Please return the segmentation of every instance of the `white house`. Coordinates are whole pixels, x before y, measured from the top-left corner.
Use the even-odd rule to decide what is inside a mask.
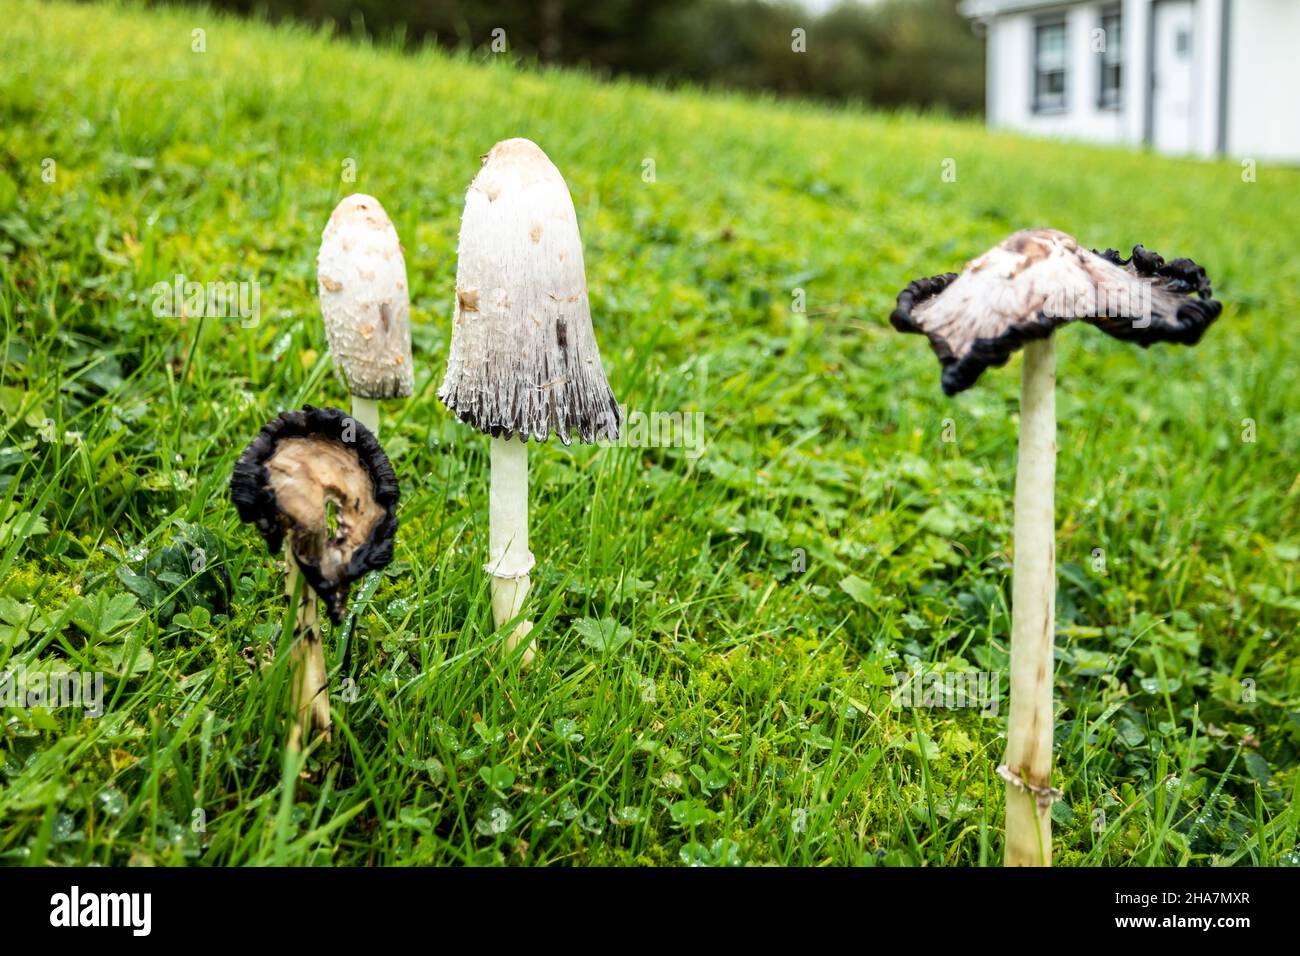
[[[987,40],[987,119],[990,126],[1041,134],[1122,144],[1150,144],[1161,152],[1202,156],[1228,156],[1300,162],[1300,0],[963,0],[962,11],[985,28]]]

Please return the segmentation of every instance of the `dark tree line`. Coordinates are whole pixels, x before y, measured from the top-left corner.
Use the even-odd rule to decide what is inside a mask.
[[[756,0],[373,0],[211,0],[214,6],[239,12],[336,24],[341,32],[412,44],[432,42],[445,46],[490,51],[495,30],[503,30],[511,55],[538,62],[583,66],[601,73],[647,77],[834,100],[859,100],[887,107],[941,107],[958,113],[979,112],[983,103],[983,43],[956,9],[957,0],[885,0],[865,5],[845,3],[817,17],[793,3]],[[796,52],[796,30],[803,30],[804,52]]]

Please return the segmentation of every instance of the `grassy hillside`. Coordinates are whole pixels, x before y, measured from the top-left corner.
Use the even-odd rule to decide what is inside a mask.
[[[103,717],[72,709],[4,707],[0,733],[0,859],[13,863],[609,863],[974,864],[1000,861],[1002,710],[996,720],[971,709],[890,707],[891,674],[923,661],[946,672],[1006,671],[1011,487],[1015,464],[1018,360],[950,401],[926,343],[888,328],[894,294],[911,278],[954,268],[1020,226],[1056,225],[1096,247],[1145,245],[1205,263],[1227,310],[1199,347],[1135,349],[1081,325],[1059,335],[1059,525],[1057,859],[1061,864],[1297,863],[1300,728],[1297,314],[1300,304],[1300,172],[1262,165],[1248,183],[1238,162],[1200,163],[988,134],[976,125],[664,91],[427,54],[409,57],[209,15],[0,0],[0,312],[4,320],[0,453],[0,668],[105,671]],[[534,591],[540,664],[522,675],[502,665],[485,587],[487,440],[452,419],[435,398],[446,355],[462,192],[493,142],[517,134],[537,140],[567,176],[583,229],[595,326],[613,389],[630,410],[701,412],[705,450],[546,446],[533,454]],[[397,559],[362,606],[345,669],[339,634],[329,634],[337,740],[312,752],[301,774],[282,759],[284,663],[258,672],[242,650],[279,637],[282,573],[225,497],[234,456],[278,409],[348,400],[331,369],[315,299],[314,254],[331,207],[358,189],[381,198],[404,240],[413,302],[417,397],[387,408],[384,441],[404,488]],[[152,287],[175,278],[260,283],[261,321],[155,317]],[[221,572],[234,583],[225,614]]]

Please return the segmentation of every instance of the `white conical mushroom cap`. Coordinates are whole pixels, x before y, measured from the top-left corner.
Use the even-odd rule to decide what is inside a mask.
[[[397,232],[379,201],[368,195],[354,193],[336,206],[324,231],[317,262],[319,296],[329,345],[337,370],[353,395],[371,399],[409,397],[414,389],[409,318],[409,296],[405,265]]]
[[[574,433],[585,442],[618,437],[621,416],[604,374],[591,322],[581,240],[572,199],[560,172],[537,145],[526,139],[510,139],[494,146],[467,192],[459,240],[455,314],[446,374],[438,396],[460,419],[489,434],[545,440],[552,431],[567,445]]]

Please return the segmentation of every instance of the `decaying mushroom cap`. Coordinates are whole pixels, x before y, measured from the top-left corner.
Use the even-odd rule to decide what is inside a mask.
[[[338,409],[307,406],[300,411],[284,411],[264,427],[235,464],[230,493],[242,521],[255,524],[273,555],[280,554],[285,534],[305,579],[324,601],[335,624],[342,620],[351,583],[369,571],[385,567],[392,559],[397,520],[395,513],[399,492],[394,472],[378,441],[368,429]]]
[[[329,345],[337,370],[353,395],[374,400],[411,396],[413,380],[409,295],[405,265],[397,233],[381,204],[371,196],[356,194],[344,198],[333,212],[324,231],[317,261],[318,291]]]
[[[900,331],[926,334],[943,367],[942,388],[952,396],[974,384],[985,368],[1002,365],[1028,340],[1047,337],[1059,326],[1080,318],[1114,337],[1147,346],[1156,341],[1194,345],[1221,312],[1204,269],[1189,259],[1166,260],[1138,244],[1128,260],[1112,249],[1100,254],[1080,247],[1074,238],[1059,231],[1045,229],[1020,231],[966,265],[963,271],[914,280],[899,295],[890,322]]]
[[[459,240],[455,314],[445,378],[438,397],[459,419],[495,437],[518,435],[544,442],[553,431],[567,445],[575,434],[584,442],[618,437],[622,416],[607,382],[592,327],[581,240],[572,199],[560,172],[537,145],[525,139],[510,139],[494,146],[467,192]]]

